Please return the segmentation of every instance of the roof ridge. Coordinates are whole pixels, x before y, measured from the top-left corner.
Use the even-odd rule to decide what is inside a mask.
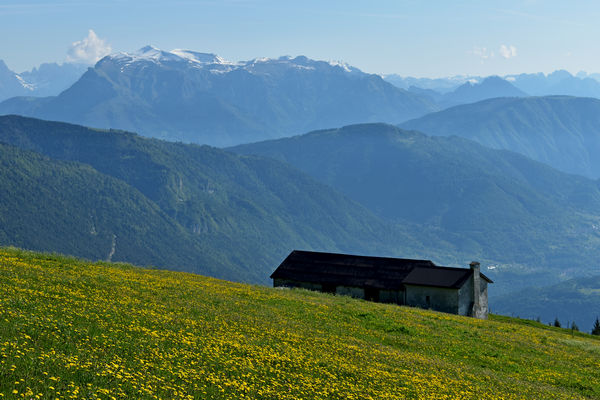
[[[304,250],[300,250],[294,249],[288,256],[288,257],[295,253],[315,254],[333,256],[343,256],[359,258],[370,259],[393,260],[411,261],[426,262],[430,263],[434,266],[437,266],[431,260],[423,259],[404,258],[394,257],[386,257],[376,256],[362,255],[343,253],[338,253],[315,251]]]

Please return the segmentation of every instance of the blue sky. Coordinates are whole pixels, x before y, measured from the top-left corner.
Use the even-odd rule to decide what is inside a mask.
[[[332,1],[236,0],[206,1],[111,0],[81,1],[0,0],[0,56],[12,70],[19,72],[49,61],[63,62],[71,51],[71,59],[77,58],[77,41],[81,47],[91,28],[97,36],[97,41],[88,41],[86,49],[100,53],[108,51],[132,51],[149,43],[165,50],[182,48],[215,53],[232,61],[287,55],[305,55],[311,58],[344,61],[367,72],[436,77],[459,74],[484,75],[526,72],[550,72],[557,69],[566,69],[574,73],[579,71],[600,72],[600,23],[600,3],[593,1],[401,1]]]

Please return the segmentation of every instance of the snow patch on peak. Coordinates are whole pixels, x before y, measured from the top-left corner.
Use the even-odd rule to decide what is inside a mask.
[[[340,61],[331,60],[327,63],[332,66],[342,68],[344,71],[349,72],[359,72],[361,71],[356,68],[351,66],[347,63]]]
[[[32,84],[25,81],[19,74],[15,74],[16,79],[17,79],[24,88],[30,91],[31,91],[35,90],[35,86]]]
[[[175,55],[179,57],[193,62],[203,64],[225,64],[229,65],[234,64],[215,54],[209,53],[204,53],[181,49],[173,49],[170,53]]]
[[[240,63],[245,69],[253,73],[260,74],[276,74],[283,73],[283,71],[292,69],[299,70],[325,70],[331,68],[340,69],[342,72],[358,76],[364,74],[357,68],[353,67],[346,63],[338,61],[326,61],[314,60],[302,55],[294,57],[287,55],[276,58],[257,58]]]
[[[180,57],[172,53],[165,51],[159,49],[153,46],[149,45],[144,47],[137,51],[135,55],[142,58],[151,60],[156,61],[178,61]]]
[[[278,74],[288,69],[314,70],[315,68],[308,62],[302,62],[309,59],[302,60],[297,57],[293,58],[289,56],[284,56],[276,59],[265,57],[252,59],[252,60],[242,63],[243,68],[253,73],[262,74]]]
[[[276,61],[272,59],[267,57],[259,57],[261,58],[256,58],[250,61],[249,60],[249,64],[267,63],[271,61]]]
[[[181,49],[177,49],[170,51],[165,51],[153,46],[148,45],[133,53],[122,52],[109,56],[110,59],[120,62],[124,67],[140,61],[152,62],[157,64],[166,63],[183,63],[189,66],[196,67],[202,67],[206,65],[218,65],[228,67],[236,65],[214,54],[204,53]]]
[[[152,45],[148,45],[139,49],[138,52],[139,54],[150,53],[160,52],[161,50],[156,47]]]
[[[139,62],[162,64],[170,64],[179,63],[187,68],[202,69],[217,74],[227,73],[240,68],[254,74],[267,74],[272,75],[281,74],[291,70],[323,70],[333,67],[347,73],[358,75],[363,74],[360,70],[346,63],[338,61],[322,61],[314,60],[304,56],[293,57],[288,55],[276,58],[262,57],[247,61],[231,62],[211,53],[203,53],[185,49],[176,49],[169,51],[165,51],[153,46],[148,45],[133,53],[124,52],[113,54],[100,61],[99,64],[109,60],[117,63],[123,71],[135,65]]]

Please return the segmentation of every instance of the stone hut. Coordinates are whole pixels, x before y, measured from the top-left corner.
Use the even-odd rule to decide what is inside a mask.
[[[481,273],[479,262],[472,262],[469,268],[455,268],[439,266],[428,260],[375,257],[293,250],[271,275],[274,287],[296,287],[354,297],[373,301],[418,307],[483,319],[488,317],[488,301],[487,286],[493,281]]]

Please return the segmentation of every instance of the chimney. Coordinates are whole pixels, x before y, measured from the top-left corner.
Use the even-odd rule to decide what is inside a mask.
[[[481,288],[480,275],[480,263],[475,261],[470,263],[470,267],[472,271],[473,275],[473,305],[472,316],[476,318],[483,318],[481,305],[480,303],[481,291],[480,293]]]

